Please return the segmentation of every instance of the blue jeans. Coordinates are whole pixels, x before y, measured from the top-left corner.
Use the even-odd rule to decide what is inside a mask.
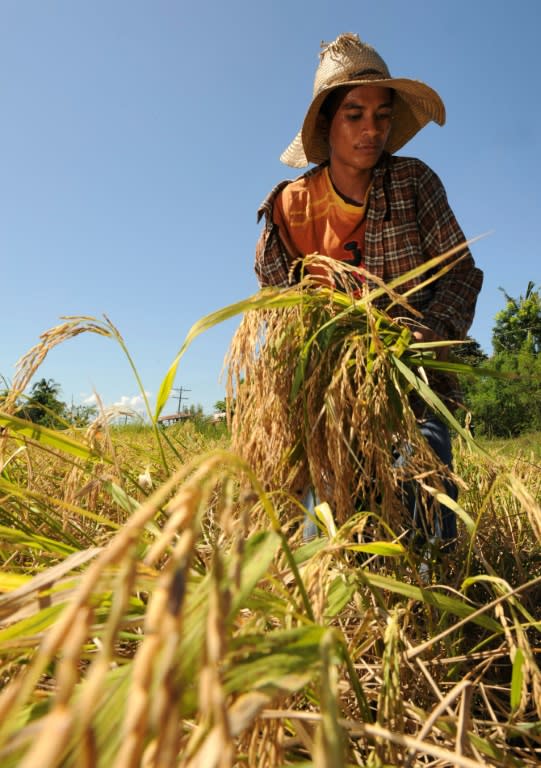
[[[312,517],[308,514],[305,514],[303,529],[303,540],[306,542],[318,537],[319,529],[313,518],[315,514],[316,498],[314,489],[310,487],[306,493],[303,500],[303,504]]]
[[[447,542],[456,538],[457,532],[456,517],[454,511],[442,504],[434,512],[432,524],[428,523],[425,510],[419,500],[419,490],[415,482],[411,481],[405,484],[403,491],[405,504],[410,514],[414,530],[423,538],[425,531],[431,541],[436,540]],[[419,423],[419,430],[442,463],[452,470],[453,466],[451,438],[448,427],[437,416],[432,416]],[[445,492],[452,500],[456,501],[458,496],[458,489],[452,481],[446,478],[443,482]],[[407,460],[407,456],[400,454],[396,462],[397,466],[403,465]]]

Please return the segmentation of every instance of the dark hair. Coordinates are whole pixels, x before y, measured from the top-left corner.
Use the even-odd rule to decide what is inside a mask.
[[[356,86],[345,85],[336,88],[327,95],[321,106],[319,111],[330,123],[340,103],[347,92]]]
[[[342,100],[348,91],[359,86],[355,85],[343,85],[336,88],[329,93],[324,100],[320,108],[319,113],[323,115],[330,123],[332,120]],[[394,99],[394,90],[390,87],[391,97],[392,102]]]

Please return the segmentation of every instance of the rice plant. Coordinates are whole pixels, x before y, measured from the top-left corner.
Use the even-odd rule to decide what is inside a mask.
[[[436,347],[418,344],[381,309],[379,300],[408,303],[395,286],[379,286],[359,297],[343,272],[341,292],[314,286],[308,276],[297,288],[264,291],[197,322],[165,376],[150,426],[138,432],[113,427],[105,412],[89,430],[52,430],[18,419],[12,409],[18,393],[53,345],[81,332],[96,332],[117,342],[136,371],[118,331],[107,321],[75,317],[48,333],[23,361],[11,396],[0,415],[0,764],[9,768],[172,766],[199,768],[306,766],[535,766],[541,755],[541,680],[538,663],[540,618],[541,532],[539,466],[513,458],[494,457],[475,443],[426,384],[425,372],[437,369],[458,375],[465,367],[436,360]],[[188,424],[162,431],[156,425],[185,349],[206,327],[236,314],[244,315],[227,358],[232,438],[203,442]],[[420,571],[427,554],[411,546],[400,489],[414,481],[428,500],[451,502],[443,494],[444,471],[418,437],[411,395],[425,401],[454,427],[460,532],[454,550],[429,561],[430,579]],[[304,491],[316,488],[319,537],[303,541]],[[412,459],[405,468],[396,468],[392,451],[409,445]]]

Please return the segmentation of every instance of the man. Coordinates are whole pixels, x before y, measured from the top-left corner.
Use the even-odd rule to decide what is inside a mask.
[[[300,132],[281,157],[283,162],[294,167],[317,165],[294,182],[285,181],[275,187],[259,209],[259,218],[265,215],[265,226],[257,243],[255,269],[261,286],[292,284],[296,279],[295,262],[307,254],[319,253],[362,268],[386,283],[465,242],[465,238],[448,203],[444,187],[434,172],[420,160],[393,155],[431,120],[443,126],[446,109],[437,93],[421,81],[392,77],[380,54],[353,34],[341,34],[334,42],[323,44],[311,101]],[[408,302],[423,317],[420,321],[400,307],[390,307],[390,313],[399,321],[410,325],[417,341],[463,340],[473,319],[477,296],[482,284],[482,273],[476,267],[466,246],[453,256],[453,267],[435,281],[409,294]],[[451,442],[447,426],[424,408],[418,411],[420,429],[440,459],[451,468]],[[445,508],[432,533],[447,542],[456,536],[455,515]],[[457,395],[447,377],[435,377],[431,384],[451,408],[457,406]],[[426,281],[426,273],[401,286],[402,293]],[[413,516],[419,516],[413,499],[409,505]],[[447,491],[454,497],[457,489],[448,483]]]

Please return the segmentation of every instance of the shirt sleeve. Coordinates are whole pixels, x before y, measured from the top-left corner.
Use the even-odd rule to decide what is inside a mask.
[[[255,270],[258,281],[261,287],[272,286],[287,286],[294,282],[290,273],[290,259],[286,248],[280,237],[278,227],[273,220],[273,208],[277,196],[290,181],[284,181],[277,185],[264,200],[258,211],[258,222],[264,217],[264,225],[257,242],[255,252]]]
[[[483,281],[483,272],[476,267],[469,248],[465,247],[449,257],[449,264],[453,265],[450,270],[435,281],[433,297],[425,311],[424,323],[442,338],[461,339],[465,337],[474,317],[476,303]],[[424,166],[424,170],[419,180],[418,199],[418,222],[425,255],[427,259],[443,254],[467,241],[449,205],[444,187],[439,178],[428,166]]]

